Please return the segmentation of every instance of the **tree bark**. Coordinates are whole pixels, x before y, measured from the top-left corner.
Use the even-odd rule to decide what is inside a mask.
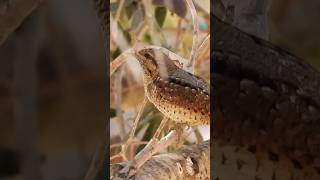
[[[27,17],[38,7],[42,0],[1,0],[0,5],[0,46],[7,38],[16,28],[20,26],[20,25],[24,20]]]

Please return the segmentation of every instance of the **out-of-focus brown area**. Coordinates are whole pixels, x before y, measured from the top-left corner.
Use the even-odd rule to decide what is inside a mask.
[[[318,69],[320,69],[320,38],[319,34],[320,30],[320,25],[319,21],[320,13],[320,1],[316,0],[311,0],[307,1],[301,0],[272,0],[272,5],[271,5],[269,14],[270,20],[270,24],[271,38],[273,42],[304,59],[313,65]]]
[[[26,161],[35,162],[37,178],[44,179],[83,179],[98,143],[102,139],[107,120],[107,106],[108,86],[106,82],[106,62],[101,31],[92,2],[88,0],[49,0],[42,3],[0,47],[0,179],[26,179],[24,174],[22,157],[36,157],[32,159],[23,159]],[[30,79],[30,82],[16,83],[21,74],[17,70],[25,71],[23,79]],[[35,79],[31,78],[33,73],[29,66],[19,66],[29,62],[35,66]],[[28,99],[35,100],[35,103],[29,103],[32,108],[22,106],[28,103]],[[35,84],[34,92],[28,85]],[[26,132],[33,136],[23,138]],[[23,111],[30,108],[31,112]],[[22,91],[17,93],[17,87]],[[29,123],[29,117],[33,117]]]

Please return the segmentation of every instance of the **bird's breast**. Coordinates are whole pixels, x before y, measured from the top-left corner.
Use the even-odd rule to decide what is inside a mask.
[[[202,90],[201,88],[191,87],[178,78],[170,78],[166,79],[158,77],[155,80],[147,85],[146,92],[148,98],[159,110],[161,112],[172,120],[179,123],[183,123],[187,124],[191,126],[196,125],[200,125],[209,124],[210,120],[210,101],[209,94]]]

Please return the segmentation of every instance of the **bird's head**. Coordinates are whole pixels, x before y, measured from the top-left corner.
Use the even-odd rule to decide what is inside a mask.
[[[146,81],[150,81],[157,76],[166,77],[173,71],[177,69],[178,68],[170,58],[164,53],[161,50],[152,48],[144,48],[146,49],[142,49],[135,52],[135,55],[140,64],[143,71],[144,80]]]

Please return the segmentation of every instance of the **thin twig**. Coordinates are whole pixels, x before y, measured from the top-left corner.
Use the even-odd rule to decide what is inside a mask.
[[[120,18],[121,13],[124,5],[125,0],[120,0],[118,8],[114,18],[113,20],[111,15],[110,18],[110,19],[112,23],[111,22],[112,27],[111,28],[112,30],[110,34],[112,35],[110,36],[116,37],[115,39],[119,40],[115,42],[118,42],[124,39],[125,38],[118,39],[120,30],[118,27],[118,22]],[[121,45],[120,48],[122,48]],[[122,32],[121,35],[122,37]]]
[[[114,23],[117,23],[119,21],[120,15],[122,11],[125,0],[120,0],[118,8],[115,16]]]
[[[167,122],[168,122],[169,118],[168,117],[164,117],[161,122],[155,133],[153,137],[154,138],[158,139],[160,135],[160,134],[164,127]]]
[[[197,141],[197,143],[203,142],[203,138],[198,128],[199,127],[192,127],[194,133]]]
[[[137,142],[133,142],[133,144],[138,145],[144,145],[148,143],[148,141],[135,141]],[[122,146],[122,144],[121,143],[118,143],[110,145],[109,149],[110,148],[111,149]]]
[[[144,5],[144,9],[146,17],[146,21],[148,25],[150,36],[153,44],[158,45],[160,46],[161,44],[160,39],[158,35],[159,35],[155,30],[156,23],[155,22],[154,16],[151,12],[152,9],[154,9],[152,5],[150,0],[142,0],[142,1]]]
[[[116,95],[116,100],[115,104],[117,121],[119,128],[119,135],[122,141],[126,133],[124,120],[121,106],[122,100],[122,80],[123,68],[124,67],[120,68],[116,75],[115,80],[115,89],[117,96]]]
[[[181,33],[181,29],[182,19],[180,18],[179,17],[178,22],[176,33],[176,37],[175,48],[177,50],[180,44],[181,40],[180,39]]]
[[[133,55],[134,53],[133,49],[131,48],[129,49],[128,49],[122,53],[114,60],[110,63],[110,76],[112,76],[115,71],[128,59],[128,57]]]
[[[109,124],[108,122],[105,128],[103,140],[98,146],[94,155],[93,159],[92,159],[88,170],[85,177],[85,180],[94,180],[99,170],[101,170],[102,166],[107,154],[108,154],[109,138]]]
[[[111,34],[110,32],[110,38],[114,40],[114,41],[118,46],[122,52],[123,52],[128,49],[130,48],[129,44],[126,39],[123,32],[118,26],[118,22],[113,19],[111,15],[110,17],[110,22],[112,22],[113,23],[109,23],[112,25],[110,30]]]
[[[111,157],[110,158],[110,162],[111,162],[115,161],[113,160],[117,158],[122,158],[124,157],[120,154],[117,154]]]
[[[124,173],[128,173],[129,177],[133,176],[140,167],[156,153],[166,148],[174,143],[178,141],[178,134],[176,130],[172,130],[164,137],[161,140],[153,139],[147,144],[145,148],[138,153],[135,157],[122,171]]]
[[[195,60],[196,54],[198,47],[198,33],[199,29],[198,26],[197,13],[192,0],[185,0],[189,8],[193,23],[193,40],[191,52],[190,56],[190,60],[186,67],[187,72],[188,71],[194,72],[192,64],[193,65]]]
[[[134,137],[137,126],[140,119],[145,106],[147,102],[148,101],[146,96],[145,96],[141,106],[135,120],[131,129],[127,140],[125,144],[123,144],[121,150],[120,154],[122,154],[125,158],[128,149],[130,145],[132,145],[134,141]]]
[[[140,40],[141,34],[145,34],[144,33],[147,28],[147,24],[144,19],[138,26],[138,27],[133,30],[132,35],[133,33],[132,37],[132,41],[133,43],[131,44],[136,44],[141,42],[141,38]]]
[[[207,43],[206,43],[209,39],[210,41],[210,34],[208,34],[203,40],[199,47],[198,46],[197,52],[200,52],[202,48],[204,48],[205,47]]]
[[[145,96],[144,95],[144,99],[137,115],[132,127],[131,131],[129,135],[129,140],[130,138],[133,139],[135,133],[139,120],[140,119],[145,106],[148,101],[147,97]]]

